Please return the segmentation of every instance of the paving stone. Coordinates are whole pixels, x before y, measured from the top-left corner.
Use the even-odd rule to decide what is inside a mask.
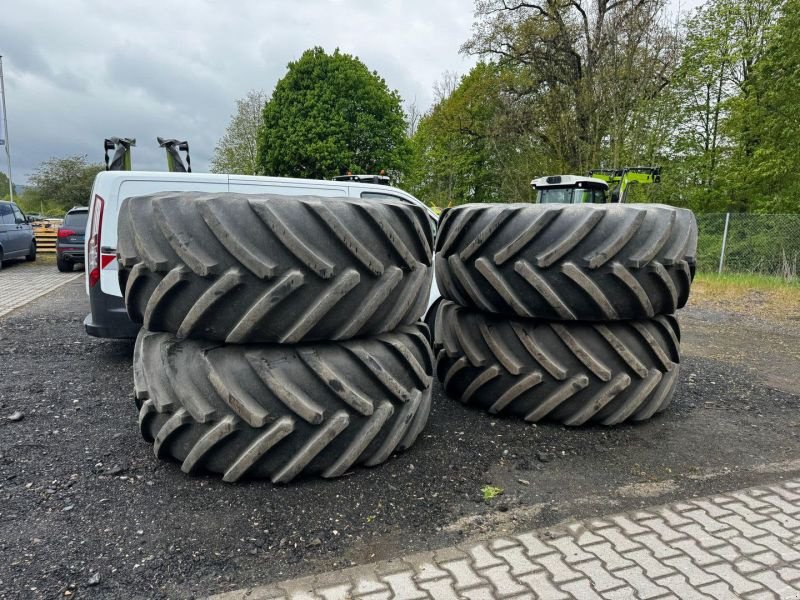
[[[605,542],[584,547],[587,551],[592,553],[604,563],[606,569],[613,572],[614,571],[632,566],[634,563],[617,553],[610,543]]]
[[[712,597],[718,600],[740,600],[742,597],[734,593],[726,583],[720,581],[700,587],[699,591]]]
[[[573,523],[567,526],[567,531],[574,537],[576,542],[580,546],[597,543],[605,541],[604,540],[587,528],[585,524],[581,523]]]
[[[537,564],[542,566],[550,575],[555,583],[559,583],[580,578],[580,574],[568,566],[560,556],[556,554],[537,557],[534,561]]]
[[[683,600],[694,600],[709,599],[713,597],[701,592],[688,583],[684,576],[676,574],[657,580],[658,584],[666,588]]]
[[[541,600],[569,600],[569,595],[555,586],[547,573],[542,571],[519,577],[519,580],[533,590],[534,590]]]
[[[770,495],[766,495],[761,498],[762,500],[771,504],[786,514],[793,515],[800,513],[800,506],[792,504],[775,494]]]
[[[597,534],[603,537],[611,543],[616,551],[621,553],[630,550],[641,548],[641,544],[623,534],[622,531],[616,528],[607,528],[597,531]]]
[[[553,553],[554,549],[542,542],[536,534],[532,533],[522,534],[515,537],[524,545],[529,556],[534,557]]]
[[[667,594],[669,590],[656,584],[653,580],[645,575],[641,567],[633,567],[615,572],[615,576],[627,582],[634,589],[641,600],[647,600]]]
[[[513,577],[517,577],[537,570],[541,568],[529,560],[525,553],[524,548],[518,546],[494,552],[511,566],[510,572]]]
[[[466,590],[460,593],[461,598],[468,600],[494,600],[496,596],[492,587],[490,586],[483,586],[483,587]]]
[[[773,592],[781,598],[790,598],[792,595],[797,596],[800,591],[800,587],[795,587],[784,581],[780,578],[776,572],[770,571],[763,571],[752,575],[751,578],[757,581]]]
[[[717,576],[706,572],[694,564],[691,559],[685,556],[673,558],[663,561],[677,570],[688,578],[690,585],[697,587],[719,580]]]
[[[800,506],[800,493],[796,493],[788,489],[784,486],[770,486],[768,489],[782,497],[789,502],[796,505]]]
[[[725,545],[725,536],[727,531],[730,531],[730,535],[735,535],[739,533],[732,529],[711,534],[706,531],[696,523],[678,527],[679,530],[697,542],[702,547],[707,550],[719,546]]]
[[[507,564],[502,566],[494,567],[485,569],[480,572],[482,576],[486,578],[492,585],[499,596],[504,597],[509,595],[518,594],[525,592],[525,588],[512,578],[509,573],[510,568]]]
[[[641,522],[642,525],[652,530],[659,535],[662,541],[669,542],[680,539],[683,539],[687,536],[683,533],[677,531],[668,525],[663,519],[659,518]]]
[[[598,595],[592,588],[589,582],[590,581],[584,580],[575,581],[564,584],[560,587],[570,594],[574,598],[584,600],[603,600],[602,596]]]
[[[693,500],[692,504],[699,507],[707,513],[711,517],[715,519],[731,514],[730,509],[730,505],[727,503],[723,509],[713,503],[706,500]]]
[[[647,576],[652,579],[674,573],[674,569],[657,560],[650,551],[642,549],[627,553],[623,556],[633,561],[643,568]]]
[[[454,580],[454,585],[456,589],[463,589],[482,585],[487,583],[485,579],[477,574],[473,568],[470,561],[465,559],[445,562],[441,564],[442,568],[450,572]]]
[[[473,568],[480,569],[495,566],[502,565],[503,561],[492,553],[485,545],[476,545],[467,550],[473,560]]]
[[[682,554],[679,550],[663,543],[657,535],[651,532],[650,534],[640,535],[635,539],[651,550],[656,558],[661,560]]]
[[[744,504],[749,508],[755,510],[770,508],[775,508],[770,505],[754,497],[750,494],[746,492],[736,492],[731,494],[731,497]]]
[[[624,586],[626,582],[615,577],[605,569],[602,562],[598,560],[592,560],[573,565],[574,569],[583,573],[591,579],[592,587],[599,592],[603,592]]]
[[[740,595],[751,592],[757,591],[764,588],[761,584],[744,577],[737,572],[732,565],[724,563],[708,566],[705,570],[716,575],[719,579],[728,583],[732,588],[735,593]]]
[[[413,580],[414,571],[407,571],[393,574],[380,578],[392,589],[394,600],[415,600],[428,598],[427,593],[418,587]]]
[[[590,560],[594,557],[580,548],[571,538],[565,537],[550,541],[549,540],[548,545],[557,548],[567,563],[570,564],[586,560]]]
[[[417,584],[421,589],[425,590],[430,598],[434,598],[438,600],[458,600],[461,595],[454,590],[452,580],[448,577],[442,579],[422,581]]]

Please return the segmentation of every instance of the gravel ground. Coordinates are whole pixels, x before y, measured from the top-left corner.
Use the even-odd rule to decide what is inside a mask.
[[[668,411],[643,425],[573,430],[489,417],[445,398],[436,387],[430,424],[415,447],[375,469],[360,469],[337,481],[304,480],[283,488],[259,481],[229,486],[212,477],[184,475],[176,464],[158,462],[138,433],[132,396],[131,343],[91,339],[81,331],[87,304],[80,280],[69,284],[0,319],[0,597],[186,598],[234,589],[457,543],[466,538],[548,526],[569,518],[582,518],[757,485],[800,473],[800,398],[796,375],[767,386],[757,369],[746,368],[747,356],[775,350],[778,341],[800,347],[800,335],[754,323],[741,348],[704,358],[703,345],[727,346],[724,332],[742,329],[736,320],[694,309],[687,314],[686,355],[676,396]],[[800,362],[793,355],[777,352],[784,373],[796,373]],[[491,502],[483,501],[480,489],[488,483],[505,491]],[[695,337],[691,324],[706,328]],[[22,412],[21,421],[7,418]]]

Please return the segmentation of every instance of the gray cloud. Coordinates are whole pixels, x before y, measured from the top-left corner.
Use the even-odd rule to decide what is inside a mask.
[[[194,167],[204,171],[238,99],[254,88],[270,92],[290,61],[296,60],[307,47],[320,46],[357,55],[406,99],[426,108],[432,100],[431,87],[444,71],[467,72],[474,60],[457,52],[471,30],[473,3],[469,0],[400,0],[377,2],[367,0],[241,1],[237,2],[152,0],[119,3],[90,0],[55,3],[45,0],[29,0],[5,6],[0,21],[0,49],[4,62],[15,181],[22,182],[40,162],[52,156],[87,154],[92,161],[102,161],[102,138],[115,135],[137,137],[134,168],[164,170],[166,161],[154,138],[159,135],[190,140]]]

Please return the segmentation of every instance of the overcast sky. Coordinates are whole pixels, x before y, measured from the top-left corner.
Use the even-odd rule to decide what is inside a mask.
[[[0,13],[0,52],[3,56],[14,182],[21,184],[40,162],[52,156],[87,154],[90,161],[102,162],[102,141],[106,136],[135,137],[134,169],[165,170],[165,158],[155,139],[157,135],[189,140],[194,170],[206,171],[215,145],[227,125],[236,101],[252,89],[271,91],[288,64],[308,48],[318,45],[330,52],[337,47],[360,58],[371,70],[377,70],[394,90],[423,109],[431,105],[433,84],[446,70],[464,74],[475,61],[459,54],[459,47],[469,36],[473,19],[473,0],[238,0],[234,2],[203,0],[96,1],[86,0],[17,0],[6,3]]]

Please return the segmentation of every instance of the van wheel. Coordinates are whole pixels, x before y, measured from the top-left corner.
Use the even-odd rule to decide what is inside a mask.
[[[25,256],[26,261],[31,262],[35,261],[36,257],[37,249],[35,240],[30,243],[31,244],[28,255]]]

